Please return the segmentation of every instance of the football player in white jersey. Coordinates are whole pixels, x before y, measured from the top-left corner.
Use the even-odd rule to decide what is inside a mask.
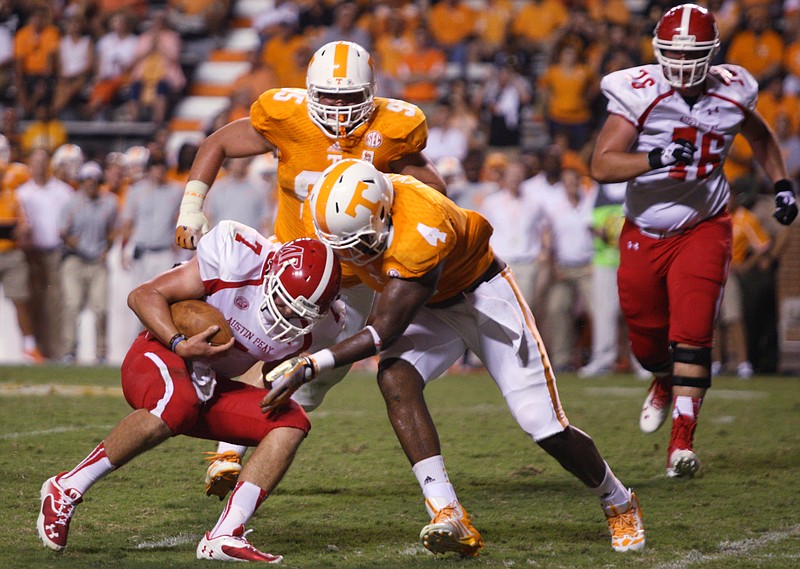
[[[376,96],[377,88],[371,55],[363,47],[348,41],[334,41],[321,46],[310,60],[307,71],[307,90],[279,88],[266,91],[252,104],[250,116],[227,124],[203,141],[191,168],[176,227],[176,240],[181,247],[193,249],[208,225],[202,210],[206,192],[213,191],[213,183],[225,158],[277,152],[278,207],[274,232],[279,240],[286,241],[305,235],[300,213],[303,201],[319,174],[330,165],[343,159],[356,158],[367,160],[382,171],[409,174],[444,193],[445,183],[423,151],[428,135],[426,117],[419,108],[404,101]],[[223,443],[209,458],[211,462],[206,475],[206,494],[225,496],[239,469],[243,448]],[[346,327],[341,338],[347,337],[361,329],[372,304],[374,293],[345,271],[342,296],[347,306]],[[308,412],[320,405],[327,391],[345,376],[349,367],[329,371],[313,385],[306,385],[293,396]],[[258,374],[250,373],[242,380],[261,382]]]
[[[330,247],[315,239],[297,239],[284,244],[264,238],[252,228],[230,221],[223,221],[202,240],[193,259],[138,286],[129,294],[128,303],[146,328],[132,344],[121,367],[122,392],[134,411],[121,420],[92,452],[74,468],[51,477],[43,485],[37,526],[40,539],[53,551],[66,548],[72,514],[88,489],[96,482],[145,451],[178,434],[213,440],[223,439],[255,447],[215,527],[203,537],[197,549],[197,558],[233,561],[279,562],[282,556],[261,552],[246,541],[244,525],[282,478],[311,425],[304,410],[293,400],[278,413],[262,414],[259,404],[269,390],[231,380],[260,360],[269,369],[289,357],[311,348],[317,335],[327,336],[322,345],[329,345],[341,330],[342,309],[337,298],[341,281],[341,266]],[[212,326],[191,338],[179,333],[170,313],[170,303],[199,297],[220,310],[234,335],[226,344],[214,346],[207,341],[220,327]]]
[[[722,168],[734,137],[740,133],[747,139],[776,192],[776,219],[787,226],[797,215],[795,192],[774,134],[754,108],[759,87],[749,72],[735,65],[709,66],[721,43],[714,16],[705,8],[689,3],[667,10],[654,31],[653,47],[658,63],[613,72],[602,79],[601,87],[608,100],[609,116],[599,135],[591,164],[592,176],[601,183],[627,182],[624,209],[626,220],[620,239],[621,262],[618,275],[620,302],[628,327],[631,347],[638,360],[655,375],[640,416],[640,428],[647,433],[655,432],[664,422],[672,406],[673,421],[666,466],[667,477],[687,477],[695,474],[701,465],[692,445],[703,398],[711,383],[710,365],[714,323],[727,276],[731,249],[731,220],[726,206],[730,189]]]

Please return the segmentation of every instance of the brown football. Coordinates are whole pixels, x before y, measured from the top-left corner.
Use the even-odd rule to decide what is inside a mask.
[[[179,332],[190,337],[202,332],[212,325],[218,325],[220,330],[208,339],[209,343],[213,345],[219,345],[227,343],[233,335],[229,325],[220,311],[215,307],[201,300],[191,299],[173,303],[170,307],[172,318]]]

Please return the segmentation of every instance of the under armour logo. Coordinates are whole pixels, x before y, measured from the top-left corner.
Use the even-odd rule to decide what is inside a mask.
[[[54,530],[55,526],[55,524],[50,524],[45,526],[46,531],[47,530],[49,538],[55,538],[59,536],[58,532]]]
[[[626,246],[628,250],[631,250],[638,251],[640,246],[638,242],[628,241]]]

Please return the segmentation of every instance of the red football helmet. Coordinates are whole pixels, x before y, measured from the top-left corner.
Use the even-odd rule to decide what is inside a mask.
[[[701,84],[706,78],[711,60],[718,50],[720,43],[718,27],[713,16],[706,8],[693,4],[683,4],[667,11],[662,17],[656,27],[652,44],[657,61],[661,64],[667,82],[675,88],[687,88]]]
[[[264,299],[261,306],[262,316],[259,320],[265,332],[271,339],[282,342],[289,342],[307,333],[324,318],[339,292],[342,274],[340,262],[330,247],[316,239],[303,238],[287,242],[278,249],[269,261],[264,281]],[[293,314],[287,317],[285,313],[287,306]]]

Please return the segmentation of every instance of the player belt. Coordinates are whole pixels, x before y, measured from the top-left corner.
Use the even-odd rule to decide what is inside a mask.
[[[655,239],[664,239],[682,234],[691,228],[684,228],[676,230],[668,231],[662,231],[639,228],[639,232],[643,235]]]
[[[451,307],[466,299],[466,294],[474,291],[482,284],[489,281],[503,271],[506,266],[504,262],[495,256],[490,265],[476,280],[471,283],[461,292],[453,296],[438,302],[426,304],[426,307],[438,309]]]

